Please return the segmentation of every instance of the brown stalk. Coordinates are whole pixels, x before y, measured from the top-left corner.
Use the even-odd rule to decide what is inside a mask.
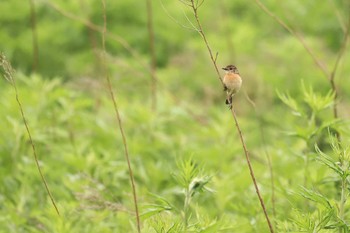
[[[235,113],[234,108],[231,108],[231,112],[241,141],[250,173],[255,189],[265,216],[270,232],[272,233],[274,232],[273,227],[270,220],[263,200],[260,193],[259,188],[256,181],[255,175],[253,169],[251,165],[250,158],[244,139],[241,130]],[[198,16],[198,7],[204,2],[202,1],[199,5],[194,3],[194,0],[191,0],[191,6],[190,6],[193,10],[194,15],[198,26],[198,31],[205,43],[209,53],[211,59],[217,73],[219,79],[222,85],[224,86],[221,76],[216,63],[216,57],[215,60],[211,49],[204,33]]]
[[[157,89],[156,62],[155,41],[154,31],[153,24],[152,2],[152,1],[153,0],[147,0],[147,23],[149,38],[149,45],[151,57],[151,65],[150,69],[152,81],[151,88],[152,105],[152,110],[155,111],[156,110],[157,102]]]
[[[132,190],[133,196],[133,200],[135,208],[136,221],[137,225],[138,233],[140,233],[141,232],[140,221],[137,198],[135,183],[133,172],[131,165],[126,138],[123,127],[120,114],[119,113],[118,106],[115,97],[114,91],[113,91],[111,82],[108,70],[107,69],[106,60],[107,52],[106,54],[105,38],[107,31],[106,7],[106,5],[105,0],[101,0],[103,8],[103,21],[104,23],[102,33],[102,39],[103,55],[102,60],[104,75],[105,73],[109,93],[112,101],[117,119],[117,121],[122,138],[124,147],[125,157],[127,162]]]
[[[264,202],[260,193],[259,187],[258,187],[254,172],[254,171],[251,164],[250,159],[249,153],[246,146],[240,127],[233,107],[232,106],[231,111],[236,125],[237,131],[238,129],[240,139],[245,153],[247,164],[249,168],[250,173],[255,189],[265,216],[270,232],[272,233],[274,232],[273,227],[269,218]]]
[[[201,36],[204,41],[208,51],[211,59],[213,63],[215,68],[218,75],[219,76],[217,76],[221,83],[224,88],[224,86],[223,79],[222,79],[218,68],[216,62],[217,54],[214,59],[214,57],[213,54],[206,37],[202,29],[202,27],[199,20],[198,16],[198,12],[197,12],[199,5],[195,5],[194,1],[192,0],[191,1],[191,5],[189,6],[193,9],[196,20],[199,28],[198,32]]]
[[[32,71],[35,72],[37,71],[39,63],[38,53],[39,49],[38,42],[36,26],[37,26],[36,21],[36,14],[34,0],[29,0],[30,10],[30,17],[32,34],[32,38],[33,54],[33,58]]]
[[[4,77],[11,83],[14,88],[16,97],[16,100],[20,110],[22,119],[26,129],[32,149],[36,166],[40,175],[42,181],[44,185],[50,199],[55,209],[56,213],[60,216],[60,214],[57,206],[52,195],[47,182],[40,167],[37,154],[35,145],[33,140],[31,134],[28,123],[27,122],[19,96],[14,76],[14,71],[10,63],[3,54],[0,54],[0,64],[3,68],[5,73]]]

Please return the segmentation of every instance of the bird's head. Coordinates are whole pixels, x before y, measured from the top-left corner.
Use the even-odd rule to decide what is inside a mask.
[[[227,65],[226,67],[222,68],[222,69],[226,71],[226,72],[239,74],[237,67],[233,65]]]

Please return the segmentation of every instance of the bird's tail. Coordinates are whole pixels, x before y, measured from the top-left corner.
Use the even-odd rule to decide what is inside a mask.
[[[226,99],[225,104],[229,106],[230,110],[232,107],[232,96],[228,96]]]

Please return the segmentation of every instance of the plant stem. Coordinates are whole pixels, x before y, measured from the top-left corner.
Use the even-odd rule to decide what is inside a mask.
[[[232,115],[234,119],[240,138],[243,147],[251,177],[253,181],[255,189],[259,199],[262,208],[270,231],[272,233],[274,232],[273,227],[270,220],[267,212],[265,206],[264,202],[262,198],[257,184],[252,166],[251,166],[249,154],[240,129],[234,110],[234,108],[231,108]],[[221,76],[216,63],[216,58],[214,58],[213,54],[205,35],[202,28],[198,15],[198,10],[197,12],[199,5],[194,4],[194,0],[191,0],[191,4],[190,6],[193,10],[196,21],[199,28],[199,30],[197,30],[203,39],[205,44],[207,48],[211,59],[217,73],[219,79],[222,85],[224,86]]]
[[[199,28],[198,33],[199,31],[199,35],[200,34],[204,41],[208,51],[211,59],[213,63],[215,68],[218,75],[218,78],[223,86],[224,88],[223,79],[222,80],[221,76],[216,63],[216,58],[214,58],[213,54],[206,37],[204,33],[198,16],[197,7],[195,5],[193,0],[191,0],[191,8],[193,9],[195,18],[196,18],[197,24]]]
[[[247,163],[250,173],[255,189],[265,216],[267,222],[269,227],[270,232],[272,233],[274,232],[273,227],[269,218],[265,205],[259,190],[256,180],[253,168],[252,168],[250,160],[249,153],[246,147],[245,141],[244,141],[242,133],[233,107],[232,107],[231,111],[234,119],[235,121],[236,127],[238,131],[239,135],[245,154]]]
[[[30,17],[32,34],[32,38],[33,54],[33,58],[32,71],[35,72],[37,71],[39,63],[39,54],[38,56],[39,50],[37,32],[36,27],[37,29],[36,18],[36,13],[34,0],[29,0],[30,10]]]
[[[338,112],[337,105],[338,107],[337,101],[338,95],[338,91],[335,84],[335,78],[336,74],[340,61],[342,58],[344,54],[347,47],[349,37],[350,29],[350,13],[349,16],[347,27],[345,32],[344,35],[343,41],[338,53],[338,55],[329,79],[331,87],[334,93],[335,93],[334,98],[333,111],[333,115],[335,119],[338,118]],[[339,142],[341,141],[341,137],[339,132],[337,131],[336,130],[336,135]]]
[[[347,181],[346,177],[344,178],[342,178],[341,191],[341,197],[339,211],[339,218],[343,221],[345,221],[345,215],[344,217],[345,211],[345,204],[347,200]]]
[[[154,111],[156,110],[157,102],[157,87],[156,66],[156,59],[155,44],[155,40],[153,24],[152,2],[152,1],[153,0],[147,0],[147,18],[148,22],[147,24],[148,28],[149,40],[149,45],[151,57],[151,65],[150,69],[152,80],[151,89],[152,105],[152,110]]]
[[[307,187],[309,172],[308,173],[309,168],[308,170],[309,164],[309,156],[307,152],[305,152],[304,155],[305,155],[304,168],[304,185],[302,186]]]
[[[126,138],[123,127],[117,104],[115,97],[114,91],[113,91],[109,73],[107,70],[106,63],[106,58],[105,37],[107,29],[106,9],[106,5],[105,0],[101,0],[103,7],[103,17],[104,23],[102,36],[103,58],[102,56],[103,61],[102,63],[107,82],[108,90],[113,104],[119,127],[120,132],[122,137],[124,147],[125,157],[127,162],[129,174],[132,190],[134,206],[135,206],[135,211],[137,227],[138,233],[142,232],[141,231],[140,216],[139,218],[138,204],[136,190],[134,177],[133,172],[131,165]]]
[[[184,218],[185,232],[187,232],[188,228],[188,224],[189,208],[191,198],[189,189],[187,188],[186,187],[185,193],[184,210]]]
[[[35,162],[42,181],[44,185],[50,199],[57,213],[60,217],[60,213],[57,206],[52,194],[50,190],[47,182],[39,164],[39,160],[37,154],[35,145],[33,140],[31,134],[28,123],[27,122],[19,96],[16,84],[16,82],[13,76],[13,70],[10,63],[7,60],[3,54],[0,54],[0,66],[2,66],[5,72],[6,79],[13,85],[15,92],[17,104],[18,104],[22,118],[24,124],[29,138],[29,141],[31,145],[34,157]]]

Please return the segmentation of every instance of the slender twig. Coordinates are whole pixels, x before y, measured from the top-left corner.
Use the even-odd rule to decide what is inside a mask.
[[[103,23],[102,40],[103,58],[102,56],[103,62],[103,68],[107,83],[108,89],[111,99],[112,100],[118,123],[120,132],[122,137],[124,148],[125,156],[127,163],[129,172],[130,180],[132,188],[133,198],[135,208],[135,212],[137,225],[137,229],[139,233],[141,232],[140,219],[139,215],[137,197],[134,177],[133,172],[131,165],[126,138],[123,127],[120,114],[118,108],[111,82],[108,70],[107,71],[106,58],[107,54],[106,53],[105,38],[107,31],[106,7],[106,5],[105,0],[101,0],[103,8],[103,19],[104,25]]]
[[[188,222],[190,214],[190,213],[189,209],[191,200],[191,196],[189,188],[187,188],[185,189],[185,193],[184,210],[184,222],[185,232],[187,233],[188,231]]]
[[[343,177],[345,178],[342,178],[341,187],[341,197],[339,209],[339,216],[341,220],[345,222],[345,206],[347,199],[348,192],[347,189],[347,177]]]
[[[187,21],[191,26],[193,29],[194,30],[199,33],[201,33],[199,31],[189,18],[184,10],[182,9],[183,14],[185,17]]]
[[[345,21],[342,17],[334,1],[335,0],[329,0],[330,3],[334,9],[334,11],[338,20],[340,26],[344,34],[346,31],[346,26],[344,21]]]
[[[170,19],[171,19],[177,24],[184,28],[191,30],[196,30],[192,28],[194,27],[190,27],[182,24],[176,19],[171,15],[164,5],[163,1],[161,0],[159,0],[160,3],[164,11]]]
[[[273,227],[269,218],[265,205],[259,190],[255,176],[254,171],[251,164],[250,159],[249,153],[246,146],[240,127],[238,121],[233,107],[232,106],[231,110],[233,117],[235,121],[236,128],[237,128],[242,145],[245,153],[247,164],[249,168],[250,173],[256,192],[258,197],[265,216],[267,222],[269,227],[270,232],[272,233],[274,232]]]
[[[60,213],[57,206],[52,194],[50,190],[47,182],[41,169],[38,158],[35,145],[33,140],[31,134],[27,120],[26,120],[22,105],[20,100],[16,83],[14,76],[14,71],[11,65],[3,54],[0,54],[0,66],[2,66],[5,72],[5,78],[11,83],[14,88],[17,103],[19,107],[22,119],[26,129],[32,149],[36,166],[40,175],[42,181],[44,185],[50,199],[55,209],[57,214],[60,215]]]
[[[303,46],[309,55],[310,55],[314,62],[319,68],[323,73],[326,78],[329,79],[329,73],[325,67],[321,62],[316,56],[311,49],[306,43],[304,40],[304,39],[300,34],[296,32],[278,17],[274,14],[259,0],[255,0],[256,4],[267,14],[272,18],[290,33],[296,37]]]
[[[30,17],[31,23],[32,37],[33,55],[33,59],[32,70],[33,72],[37,71],[39,63],[39,54],[38,56],[39,51],[38,40],[36,26],[37,28],[36,20],[36,16],[35,5],[34,0],[29,0],[30,8]]]
[[[330,75],[330,83],[335,94],[334,100],[333,111],[334,118],[338,118],[337,105],[336,101],[338,96],[338,92],[336,88],[335,82],[335,78],[337,70],[339,66],[340,61],[342,58],[346,50],[348,43],[350,28],[350,13],[347,25],[346,31],[344,34],[344,36],[342,44],[339,50],[337,58],[332,71]]]
[[[192,10],[193,8],[194,15],[196,19],[198,26],[198,31],[201,36],[202,37],[204,41],[208,51],[211,59],[213,63],[216,70],[218,76],[217,76],[221,83],[224,88],[223,78],[222,80],[219,70],[217,66],[215,57],[214,57],[211,49],[208,42],[206,37],[204,33],[200,22],[198,16],[198,11],[197,13],[198,7],[196,7],[193,1],[194,0],[191,0],[192,5],[191,6]]]
[[[191,4],[190,3],[185,1],[186,0],[178,0],[185,5],[189,6],[190,8],[191,6]]]
[[[149,38],[149,43],[151,59],[151,66],[150,68],[152,81],[151,88],[152,105],[152,110],[155,111],[156,110],[157,102],[157,89],[156,62],[155,41],[153,22],[152,1],[153,0],[147,0],[147,22]]]
[[[272,233],[274,232],[273,227],[270,220],[263,200],[260,193],[259,188],[257,184],[253,169],[251,165],[249,154],[242,134],[237,118],[235,113],[234,108],[231,108],[232,115],[234,119],[235,123],[244,151],[246,159],[250,173],[253,183],[262,208],[270,231]],[[219,79],[222,85],[223,85],[223,81],[222,79],[216,63],[216,59],[215,59],[211,49],[204,33],[198,16],[198,5],[194,5],[194,0],[191,0],[191,7],[193,10],[194,16],[196,20],[199,30],[199,32],[205,43],[209,53],[211,59],[217,73]]]

